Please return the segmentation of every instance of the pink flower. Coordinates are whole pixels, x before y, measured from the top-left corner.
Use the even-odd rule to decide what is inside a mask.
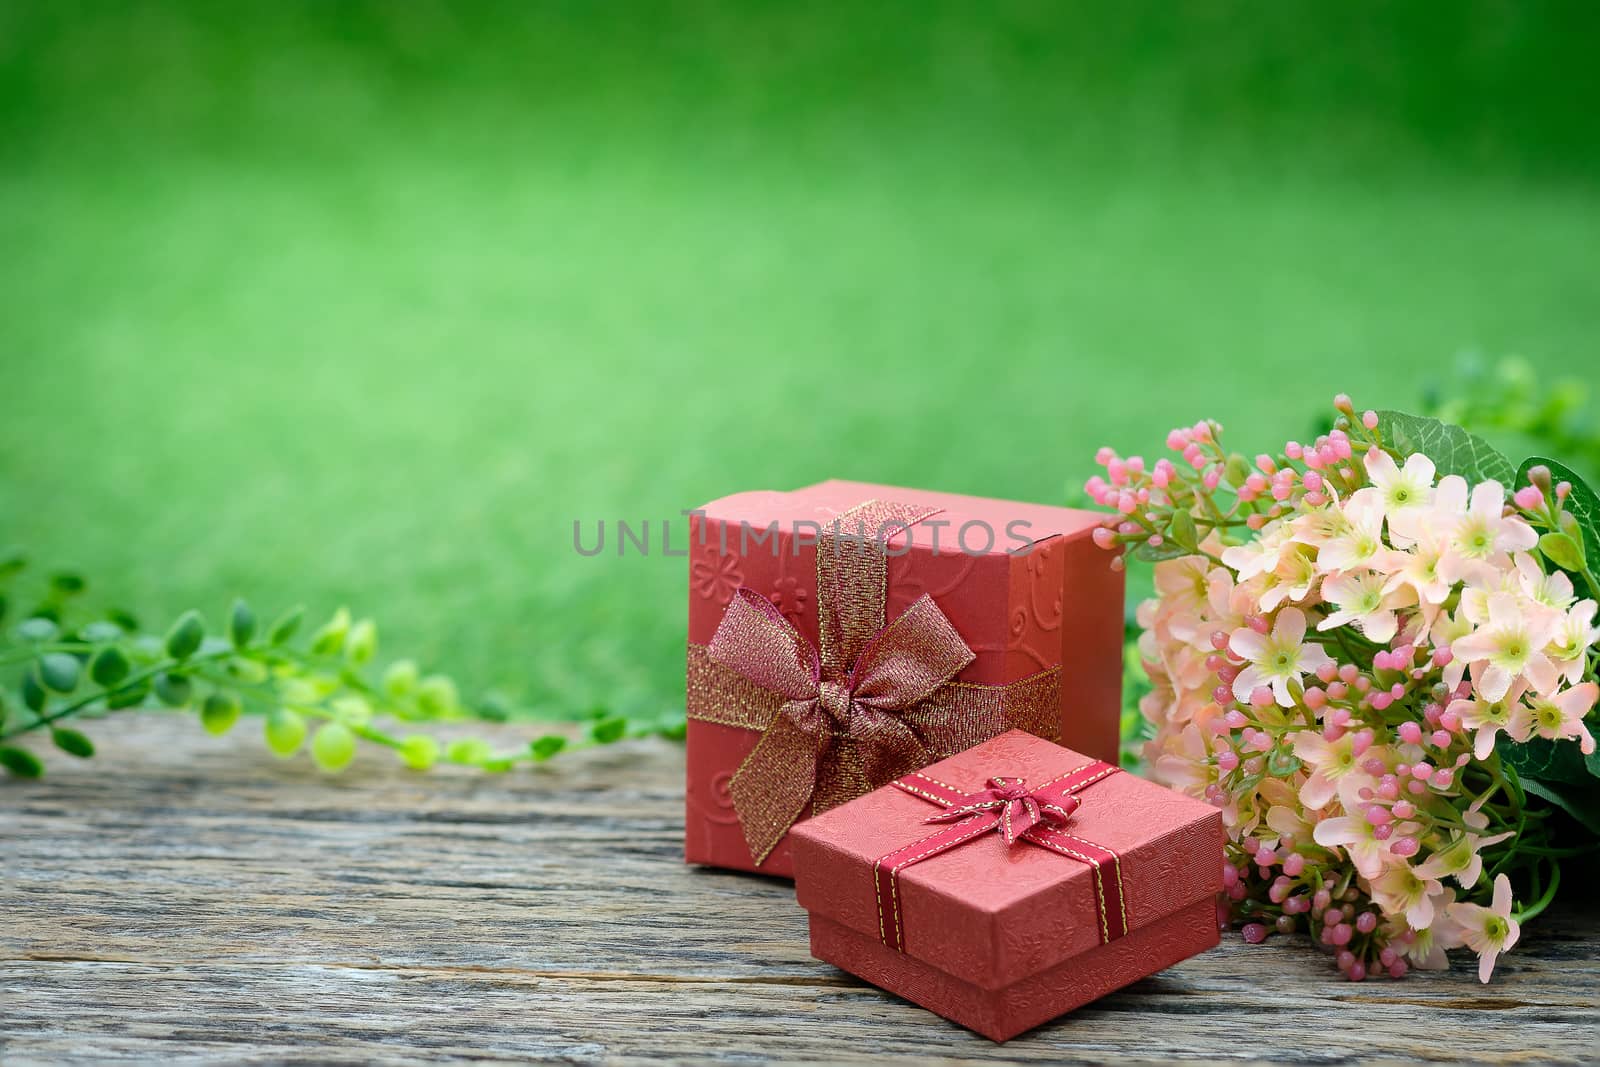
[[[1478,883],[1483,867],[1481,850],[1514,836],[1509,832],[1486,837],[1468,832],[1462,832],[1454,837],[1446,847],[1435,852],[1413,869],[1418,878],[1441,880],[1450,876],[1464,889],[1469,890]]]
[[[1233,684],[1235,699],[1247,701],[1257,687],[1270,686],[1279,705],[1287,708],[1296,706],[1296,699],[1289,689],[1290,681],[1299,683],[1302,676],[1334,662],[1318,644],[1303,644],[1306,628],[1306,616],[1297,608],[1289,607],[1280,611],[1269,635],[1262,635],[1247,626],[1234,630],[1230,636],[1229,647],[1237,655],[1249,661],[1249,665],[1238,675]]]
[[[1533,732],[1539,736],[1550,740],[1577,739],[1585,755],[1595,752],[1595,741],[1582,720],[1600,696],[1600,686],[1591,681],[1568,688],[1552,697],[1535,697],[1529,701],[1529,710]]]
[[[1390,867],[1371,882],[1371,894],[1374,901],[1388,914],[1404,913],[1408,925],[1415,930],[1427,929],[1433,923],[1436,905],[1443,894],[1439,881],[1401,863]]]
[[[1463,943],[1479,954],[1479,980],[1487,984],[1499,954],[1515,946],[1520,935],[1519,923],[1511,916],[1512,896],[1510,884],[1505,873],[1495,877],[1492,903],[1489,907],[1468,903],[1452,903],[1446,908],[1450,919],[1458,926]]]
[[[1556,634],[1547,650],[1557,670],[1569,684],[1576,684],[1582,678],[1587,666],[1587,652],[1600,637],[1600,631],[1593,624],[1597,608],[1596,601],[1585,600],[1578,603],[1565,613],[1557,627]]]
[[[1325,579],[1322,586],[1322,597],[1339,608],[1317,625],[1320,632],[1346,625],[1355,625],[1370,641],[1385,645],[1394,637],[1398,629],[1396,609],[1407,605],[1409,598],[1402,592],[1387,593],[1383,576],[1371,571],[1358,570],[1347,572]]]
[[[1347,815],[1325,819],[1317,823],[1314,832],[1314,841],[1326,848],[1342,848],[1359,874],[1370,881],[1379,878],[1393,858],[1384,842],[1375,837],[1377,828],[1364,817]]]
[[[1456,552],[1468,559],[1487,559],[1499,553],[1526,551],[1536,546],[1538,536],[1531,526],[1520,518],[1504,516],[1505,492],[1499,482],[1490,479],[1470,489],[1470,504],[1467,504],[1467,482],[1457,476],[1447,476],[1439,485],[1436,501],[1442,510],[1463,515],[1454,526],[1452,542]]]
[[[1454,641],[1450,647],[1453,656],[1470,664],[1475,687],[1488,700],[1497,701],[1503,698],[1516,678],[1524,674],[1540,693],[1549,693],[1557,683],[1558,676],[1554,666],[1543,650],[1555,635],[1560,616],[1545,610],[1527,613],[1518,598],[1508,593],[1494,593],[1489,597],[1487,621],[1470,634]]]
[[[1299,792],[1300,801],[1307,809],[1314,810],[1322,808],[1330,802],[1338,791],[1340,781],[1357,769],[1357,758],[1354,751],[1354,735],[1346,733],[1332,742],[1316,731],[1307,730],[1296,733],[1293,737],[1294,754],[1312,771]]]
[[[1464,728],[1475,731],[1474,756],[1479,760],[1487,759],[1494,746],[1497,733],[1504,731],[1516,742],[1526,742],[1531,730],[1529,717],[1519,700],[1527,687],[1525,682],[1518,681],[1498,700],[1489,700],[1481,696],[1453,701],[1446,710],[1458,716]]]
[[[1525,595],[1531,600],[1542,605],[1563,611],[1571,605],[1575,599],[1573,586],[1570,579],[1559,570],[1546,574],[1534,557],[1526,553],[1517,553],[1513,558],[1518,584]]]

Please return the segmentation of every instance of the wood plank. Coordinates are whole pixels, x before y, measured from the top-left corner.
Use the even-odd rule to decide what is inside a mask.
[[[152,714],[99,730],[102,756],[85,763],[56,759],[44,782],[0,784],[0,1052],[8,1063],[90,1058],[401,1061],[419,1058],[605,1060],[846,1060],[864,1053],[914,1062],[1080,1062],[1248,1057],[1316,1063],[1344,1057],[1587,1062],[1600,1046],[1600,920],[1589,901],[1541,919],[1486,987],[1463,958],[1451,973],[1353,985],[1337,979],[1327,961],[1293,938],[1251,948],[1230,935],[1221,947],[1000,1047],[813,960],[788,883],[680,864],[682,750],[666,743],[632,743],[566,757],[543,769],[491,777],[451,767],[417,776],[372,753],[337,778],[269,757],[254,736],[211,739],[191,724]]]

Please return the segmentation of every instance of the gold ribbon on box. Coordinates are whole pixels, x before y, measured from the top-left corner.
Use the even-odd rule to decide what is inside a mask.
[[[730,781],[730,792],[755,864],[763,862],[808,805],[819,813],[1013,728],[1054,740],[1060,727],[1057,706],[1059,666],[1006,685],[980,685],[954,680],[976,657],[932,597],[924,594],[892,622],[885,622],[888,588],[887,544],[892,536],[943,509],[869,499],[844,513],[815,545],[819,641],[814,647],[764,595],[743,586],[736,590],[709,645],[689,645],[687,687],[690,719],[761,732],[761,739]],[[841,533],[846,523],[858,532]]]

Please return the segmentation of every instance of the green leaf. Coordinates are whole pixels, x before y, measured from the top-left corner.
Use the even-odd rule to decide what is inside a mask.
[[[47,653],[40,658],[39,663],[40,678],[44,685],[53,691],[64,694],[72,692],[77,686],[82,674],[81,663],[75,656],[64,653]]]
[[[1515,489],[1516,469],[1506,457],[1482,439],[1460,427],[1434,419],[1390,410],[1378,411],[1378,430],[1388,450],[1402,460],[1413,453],[1422,452],[1433,461],[1440,476],[1456,474],[1473,483],[1494,478],[1509,490]]]
[[[26,557],[20,548],[9,547],[0,551],[0,580],[9,579],[26,567]]]
[[[54,620],[41,616],[35,616],[21,622],[16,629],[16,636],[19,641],[38,644],[46,643],[55,640],[61,630]]]
[[[1590,832],[1600,838],[1600,786],[1586,789],[1581,786],[1560,782],[1551,782],[1524,778],[1521,784],[1527,793],[1544,800],[1565,812]]]
[[[58,596],[72,596],[82,593],[86,587],[85,579],[81,575],[74,572],[58,572],[50,576],[49,587],[52,594]]]
[[[351,626],[351,616],[346,608],[342,607],[337,610],[332,618],[314,633],[311,640],[310,651],[313,655],[325,656],[337,654],[343,647]]]
[[[1172,543],[1191,552],[1198,548],[1198,534],[1192,514],[1186,509],[1174,510],[1168,530],[1169,539]]]
[[[612,717],[598,721],[592,726],[590,732],[594,741],[601,744],[611,743],[619,740],[624,736],[628,724],[626,719],[621,717]]]
[[[141,628],[137,617],[125,609],[115,608],[106,611],[107,619],[117,625],[126,632],[135,633]]]
[[[303,742],[307,732],[307,725],[305,719],[294,711],[279,708],[270,713],[264,726],[264,735],[271,751],[280,758],[286,758],[295,754]]]
[[[189,678],[183,675],[170,672],[162,672],[154,679],[154,692],[158,699],[168,707],[185,707],[192,698],[192,683]]]
[[[182,661],[194,654],[199,648],[205,636],[204,624],[199,614],[192,609],[183,613],[168,632],[165,641],[165,650],[170,657]]]
[[[131,666],[125,654],[115,646],[108,646],[99,650],[90,662],[90,676],[94,683],[102,687],[109,688],[115,686],[127,676]]]
[[[242,712],[241,704],[237,696],[231,693],[217,691],[208,695],[201,708],[200,717],[204,730],[216,736],[226,734],[238,721]]]
[[[418,707],[426,715],[433,717],[448,717],[456,713],[459,708],[459,696],[455,684],[449,677],[441,675],[431,675],[421,680],[417,692]]]
[[[230,613],[228,627],[229,639],[235,648],[241,649],[246,648],[255,633],[257,625],[256,617],[246,601],[240,598],[234,601]]]
[[[1535,736],[1526,742],[1518,743],[1503,735],[1496,742],[1496,750],[1504,761],[1523,779],[1586,785],[1600,777],[1600,753],[1585,759],[1576,740],[1553,741]]]
[[[1523,462],[1517,476],[1516,482],[1519,486],[1527,483],[1527,473],[1533,466],[1542,465],[1550,469],[1553,485],[1564,481],[1571,484],[1571,491],[1564,504],[1565,511],[1576,519],[1582,536],[1585,558],[1600,561],[1600,499],[1589,485],[1573,470],[1554,460],[1541,457],[1531,457]]]
[[[1541,553],[1558,567],[1571,572],[1581,572],[1584,568],[1584,556],[1579,544],[1566,533],[1551,532],[1543,535],[1538,542],[1538,547]]]
[[[1269,755],[1266,764],[1269,774],[1277,778],[1288,778],[1301,768],[1301,761],[1286,749],[1274,748]]]
[[[123,687],[109,693],[106,699],[107,707],[113,710],[138,706],[144,703],[151,691],[152,686],[149,679],[142,679],[137,682]]]
[[[81,732],[68,728],[52,728],[51,733],[53,743],[62,751],[79,758],[91,758],[96,750],[91,740]]]
[[[409,735],[402,739],[397,752],[408,767],[417,770],[427,770],[436,763],[440,753],[440,745],[436,739],[427,735]]]
[[[492,749],[488,743],[480,739],[467,738],[452,742],[446,749],[446,757],[453,762],[467,764],[478,764],[492,756]]]
[[[298,630],[304,617],[304,608],[298,606],[289,610],[276,621],[269,630],[267,639],[269,644],[275,646],[280,646],[288,642]]]
[[[22,778],[35,779],[40,777],[44,770],[42,762],[32,753],[23,749],[0,745],[0,765],[13,775]]]
[[[361,666],[371,661],[376,653],[378,645],[376,624],[371,619],[362,619],[352,627],[346,640],[344,649],[346,657],[352,665]]]
[[[409,697],[417,686],[419,675],[417,664],[408,658],[393,662],[384,672],[381,683],[382,690],[390,699],[398,701]]]
[[[7,613],[9,607],[9,603],[7,597],[0,593],[0,621],[3,621]]]
[[[567,744],[567,739],[560,735],[551,734],[541,736],[530,743],[530,752],[535,760],[541,762],[546,761],[564,749]]]
[[[42,711],[48,700],[48,693],[39,678],[36,670],[30,669],[23,674],[19,686],[21,696],[26,707],[35,712]]]
[[[102,644],[121,640],[125,634],[124,630],[115,623],[108,620],[95,620],[83,626],[79,632],[79,637],[84,641],[96,644]]]
[[[316,763],[326,771],[335,772],[341,770],[351,762],[356,752],[356,736],[349,727],[340,722],[327,722],[318,729],[312,740],[312,756]]]

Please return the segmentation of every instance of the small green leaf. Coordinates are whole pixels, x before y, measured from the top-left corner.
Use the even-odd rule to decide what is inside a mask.
[[[30,669],[23,674],[19,686],[21,696],[26,707],[35,712],[42,711],[48,700],[48,693],[39,678],[36,670]]]
[[[1541,457],[1531,457],[1523,463],[1517,476],[1517,485],[1527,484],[1529,470],[1535,466],[1542,465],[1550,469],[1553,484],[1569,482],[1572,490],[1564,502],[1565,513],[1575,518],[1586,559],[1600,560],[1600,499],[1589,485],[1572,469],[1554,460]]]
[[[373,714],[373,710],[369,702],[361,695],[349,694],[332,700],[331,709],[340,721],[352,726],[363,726],[369,723]]]
[[[1524,742],[1515,742],[1503,734],[1497,741],[1495,748],[1505,763],[1515,771],[1520,778],[1585,785],[1600,777],[1600,758],[1592,768],[1588,766],[1576,740],[1555,741],[1535,736]]]
[[[94,755],[95,749],[91,740],[85,735],[78,731],[67,728],[52,728],[51,733],[53,743],[62,751],[79,758],[89,758]]]
[[[489,773],[504,773],[512,770],[515,766],[515,760],[503,758],[496,758],[483,761],[479,765],[482,770]]]
[[[1571,572],[1581,572],[1584,567],[1583,553],[1578,543],[1566,533],[1550,532],[1539,538],[1538,547],[1541,553],[1558,567]]]
[[[0,765],[13,775],[22,778],[35,779],[40,777],[44,770],[42,762],[32,753],[23,749],[0,745]]]
[[[1198,534],[1192,514],[1186,509],[1178,509],[1173,512],[1168,531],[1170,541],[1180,547],[1188,551],[1195,551],[1198,545]]]
[[[446,750],[446,756],[451,762],[467,764],[478,764],[492,756],[491,746],[481,739],[467,738],[451,742]]]
[[[362,619],[352,627],[346,640],[344,649],[347,660],[353,665],[358,667],[370,662],[376,653],[378,646],[378,637],[375,623],[369,619]]]
[[[425,735],[409,735],[401,740],[397,753],[407,766],[416,770],[427,770],[436,763],[440,753],[440,746],[435,738]]]
[[[342,649],[351,626],[351,616],[346,608],[341,607],[335,613],[333,617],[312,635],[310,650],[313,655],[335,655]]]
[[[412,694],[417,686],[419,675],[417,664],[408,658],[392,663],[384,672],[381,684],[383,692],[392,700],[404,700]]]
[[[269,630],[267,639],[269,644],[273,646],[280,646],[288,642],[298,630],[304,617],[304,609],[298,606],[289,610],[276,621]]]
[[[106,695],[107,707],[113,710],[139,706],[144,703],[151,691],[152,687],[149,679],[141,679],[140,681],[119,688]]]
[[[1509,491],[1515,489],[1516,469],[1506,457],[1482,439],[1457,426],[1434,419],[1390,410],[1378,411],[1378,432],[1386,443],[1386,449],[1402,461],[1411,454],[1422,452],[1434,462],[1439,476],[1459,475],[1472,484],[1493,478]]]
[[[242,649],[248,646],[256,631],[257,621],[252,610],[244,599],[240,598],[234,601],[230,613],[228,627],[229,639],[235,648]]]
[[[563,735],[549,734],[537,738],[530,743],[530,750],[533,758],[540,762],[546,761],[564,749],[567,744],[567,740]]]
[[[445,675],[432,675],[423,679],[419,684],[417,694],[418,707],[426,715],[433,717],[448,717],[456,713],[459,708],[459,696],[454,682]]]
[[[77,686],[82,674],[81,663],[75,656],[64,653],[47,653],[40,658],[39,665],[40,679],[46,687],[56,692],[64,694],[72,692]]]
[[[183,613],[168,632],[165,641],[165,651],[171,657],[181,661],[187,659],[198,650],[205,636],[204,624],[199,614],[192,609]]]
[[[1267,771],[1275,778],[1288,778],[1301,768],[1301,761],[1288,750],[1281,748],[1274,748],[1269,755],[1266,764]]]
[[[85,579],[81,575],[74,572],[58,572],[50,576],[49,585],[52,594],[59,596],[72,596],[82,593],[86,587]]]
[[[19,548],[9,547],[0,551],[0,580],[9,579],[26,567],[26,556]]]
[[[592,726],[590,732],[594,741],[601,744],[608,744],[619,740],[624,736],[628,724],[626,719],[621,717],[612,717],[598,721]]]
[[[269,671],[266,665],[254,659],[239,657],[231,657],[224,665],[225,671],[234,679],[243,685],[254,686],[265,682],[269,676]]]
[[[243,710],[237,696],[229,692],[217,691],[208,695],[201,708],[200,717],[204,730],[216,736],[226,734],[238,721]]]
[[[279,708],[268,715],[264,728],[264,734],[270,750],[279,757],[286,758],[295,754],[303,742],[307,732],[307,725],[305,719],[294,711]]]
[[[108,646],[99,650],[90,662],[90,675],[94,683],[105,688],[113,687],[122,681],[129,673],[130,664],[125,654],[115,646]]]
[[[37,644],[47,643],[56,639],[60,632],[60,628],[54,620],[41,616],[35,616],[22,621],[16,629],[16,636],[19,641]]]
[[[115,623],[108,620],[95,620],[82,627],[79,634],[82,640],[96,644],[102,644],[121,640],[125,635],[125,631]]]
[[[107,619],[117,625],[126,632],[133,633],[141,629],[138,619],[126,609],[114,608],[107,611]]]
[[[348,765],[354,757],[356,750],[356,736],[349,727],[340,722],[327,722],[318,729],[312,740],[312,756],[316,763],[326,771],[336,772]]]
[[[157,698],[165,706],[177,708],[186,706],[192,698],[192,682],[185,675],[169,672],[162,672],[154,679],[154,691]]]

